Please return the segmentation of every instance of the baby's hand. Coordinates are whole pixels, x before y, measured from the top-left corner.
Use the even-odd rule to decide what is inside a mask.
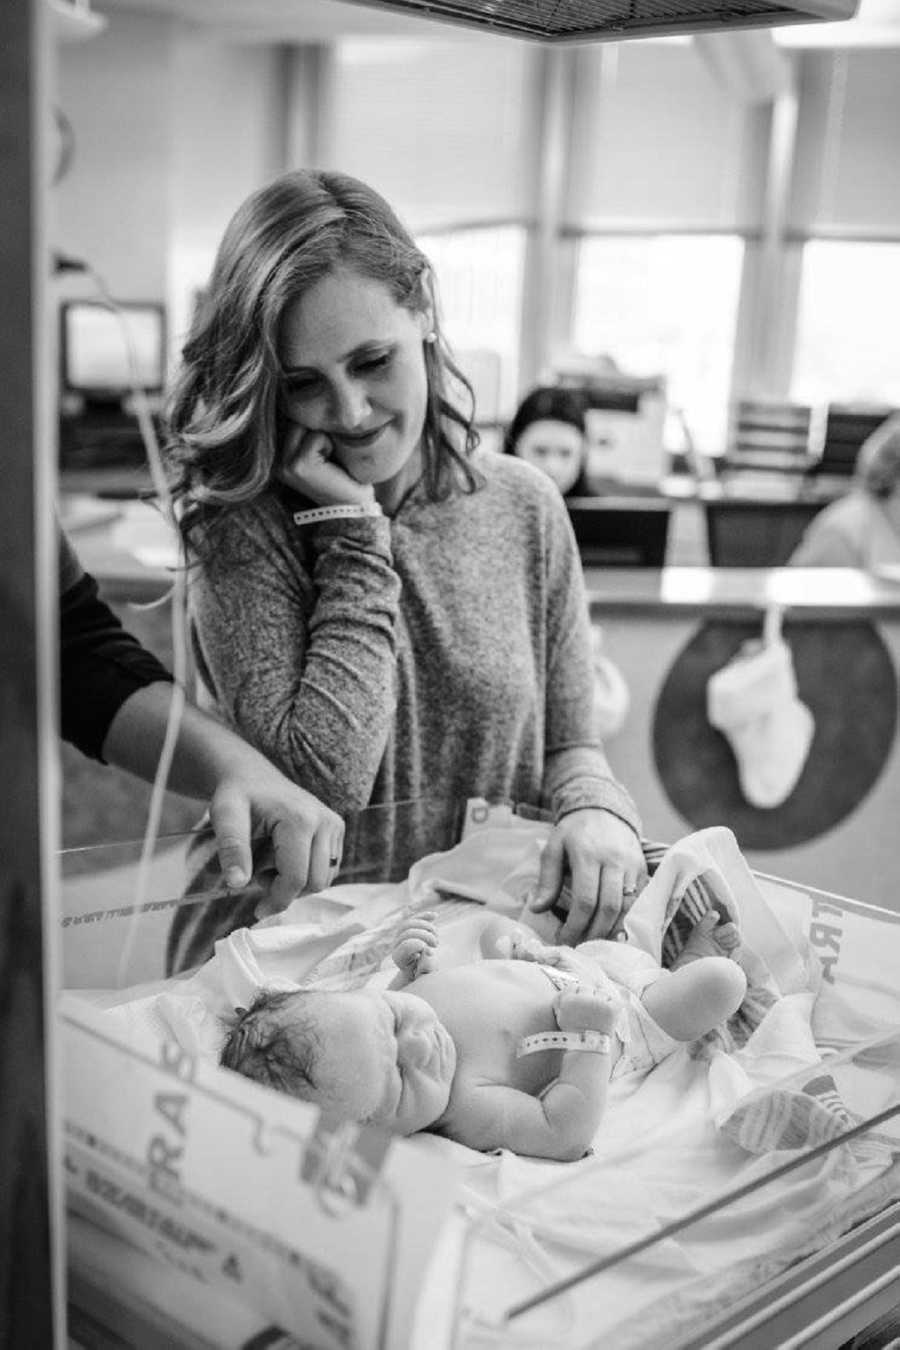
[[[392,953],[392,959],[399,969],[411,981],[421,975],[434,970],[437,965],[436,949],[438,945],[438,933],[434,922],[435,916],[432,911],[416,915],[402,924],[398,932],[397,941]]]
[[[619,1012],[619,1001],[597,992],[579,987],[575,990],[561,992],[554,1001],[554,1012],[559,1030],[570,1031],[593,1030],[609,1033],[613,1031]]]

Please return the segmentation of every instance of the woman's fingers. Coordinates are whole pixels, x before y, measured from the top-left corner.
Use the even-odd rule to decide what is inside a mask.
[[[541,855],[539,875],[537,885],[530,902],[530,908],[536,912],[543,912],[552,907],[558,896],[562,885],[564,862],[564,843],[561,836],[555,833],[550,836]]]
[[[594,923],[601,880],[601,866],[599,860],[578,853],[573,860],[572,864],[569,909],[558,940],[567,945],[574,945],[588,936]]]
[[[563,893],[568,910],[557,940],[561,944],[572,946],[588,940],[613,936],[622,929],[622,925],[630,907],[647,882],[646,874],[630,880],[624,868],[616,863],[584,862],[573,864],[571,887],[566,887]]]
[[[625,874],[621,867],[607,865],[602,868],[599,890],[598,903],[588,937],[607,937],[613,930],[624,911],[624,898]]]
[[[279,473],[284,482],[320,505],[370,504],[375,501],[374,486],[357,482],[335,457],[332,442],[324,432],[312,430],[288,421],[283,440]]]

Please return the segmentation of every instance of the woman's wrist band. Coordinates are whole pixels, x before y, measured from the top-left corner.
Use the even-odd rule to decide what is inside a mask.
[[[383,513],[378,502],[353,504],[339,504],[324,506],[304,511],[298,511],[293,514],[294,524],[300,526],[338,519],[373,517],[380,517]]]
[[[576,1031],[554,1031],[539,1033],[522,1038],[517,1047],[516,1054],[517,1058],[544,1050],[572,1050],[607,1055],[611,1052],[611,1039],[608,1033],[591,1030]]]

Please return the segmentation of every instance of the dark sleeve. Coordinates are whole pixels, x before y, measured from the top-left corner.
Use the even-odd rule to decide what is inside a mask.
[[[85,754],[103,762],[102,747],[110,725],[122,704],[139,688],[161,681],[171,681],[172,677],[153,655],[125,630],[108,606],[99,598],[97,584],[93,577],[81,570],[64,535],[60,543],[60,691],[62,736]]]

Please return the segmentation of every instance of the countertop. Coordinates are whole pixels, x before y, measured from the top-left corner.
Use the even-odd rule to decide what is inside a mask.
[[[773,605],[811,615],[832,615],[844,618],[859,614],[900,613],[900,567],[892,575],[876,576],[855,569],[835,568],[791,568],[755,569],[692,567],[669,567],[661,570],[625,569],[586,569],[585,579],[593,617],[602,618],[604,612],[664,610],[672,613],[696,611],[738,612],[763,610]]]
[[[813,615],[900,614],[900,568],[878,576],[851,569],[799,568],[749,569],[684,566],[659,569],[587,568],[584,575],[593,615],[600,620],[608,612],[664,611],[673,613],[699,611],[754,612],[775,605]],[[85,568],[95,576],[106,594],[125,599],[153,600],[169,589],[178,555],[169,528],[156,509],[142,502],[111,503],[76,497],[63,499],[60,517]]]

